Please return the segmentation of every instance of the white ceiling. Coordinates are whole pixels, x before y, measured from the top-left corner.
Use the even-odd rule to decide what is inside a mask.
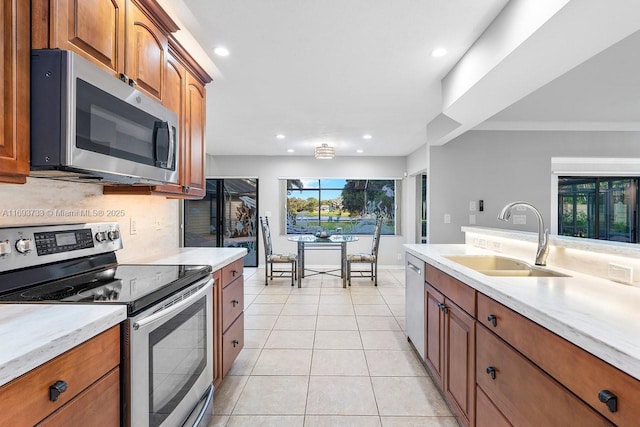
[[[509,0],[269,0],[173,0],[170,7],[215,63],[214,82],[207,86],[207,153],[215,155],[312,155],[314,147],[324,142],[334,145],[338,156],[406,156],[426,143],[426,125],[441,112],[441,80],[499,13]],[[214,57],[212,49],[223,44],[232,53],[226,58]],[[442,58],[432,58],[430,52],[440,46],[448,48],[449,54]],[[274,138],[279,132],[287,136],[283,141]],[[366,132],[374,137],[367,141],[362,138]],[[296,149],[293,154],[286,153],[289,148]]]

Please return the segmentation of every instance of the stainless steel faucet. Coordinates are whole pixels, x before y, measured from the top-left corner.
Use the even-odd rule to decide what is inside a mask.
[[[515,207],[522,206],[528,208],[534,212],[538,220],[538,246],[536,256],[535,265],[544,266],[546,265],[546,261],[549,251],[549,230],[545,228],[543,219],[541,214],[534,206],[527,202],[521,201],[516,201],[508,204],[504,207],[498,216],[498,220],[508,221],[511,216],[512,210]]]

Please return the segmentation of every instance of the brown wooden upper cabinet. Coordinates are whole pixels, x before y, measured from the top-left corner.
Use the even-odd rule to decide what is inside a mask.
[[[32,0],[32,48],[57,48],[74,51],[118,78],[124,79],[149,96],[158,100],[178,115],[180,148],[179,153],[180,183],[152,187],[148,186],[120,186],[104,187],[104,194],[154,194],[180,198],[201,199],[205,193],[204,165],[205,91],[204,86],[213,79],[204,71],[171,35],[178,27],[155,0]]]
[[[0,56],[3,60],[0,69],[0,80],[2,97],[0,97],[0,182],[19,183],[25,183],[29,170],[29,69],[30,57],[29,34],[30,25],[29,12],[29,2],[21,0],[0,0],[0,14],[3,30],[0,36]]]

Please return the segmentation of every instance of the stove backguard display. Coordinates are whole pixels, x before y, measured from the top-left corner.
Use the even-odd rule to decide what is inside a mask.
[[[90,248],[94,248],[93,237],[91,229],[79,229],[60,232],[44,232],[34,233],[36,249],[39,256]]]

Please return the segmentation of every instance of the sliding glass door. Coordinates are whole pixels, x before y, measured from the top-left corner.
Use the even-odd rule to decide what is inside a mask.
[[[200,200],[184,200],[184,232],[183,241],[185,247],[242,247],[247,248],[248,254],[244,259],[244,266],[249,267],[257,267],[257,257],[258,229],[257,212],[258,180],[254,178],[241,178],[237,179],[206,179],[206,196]]]

